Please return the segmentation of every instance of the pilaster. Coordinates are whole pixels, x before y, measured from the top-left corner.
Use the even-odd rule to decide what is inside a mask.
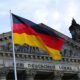
[[[62,80],[63,74],[62,72],[58,71],[54,71],[54,79],[52,80]]]
[[[8,69],[3,67],[3,68],[0,69],[0,80],[7,80],[6,77],[7,77]]]
[[[78,73],[78,80],[80,80],[80,73]]]
[[[26,80],[34,80],[34,78],[36,74],[37,73],[33,70],[26,70]]]

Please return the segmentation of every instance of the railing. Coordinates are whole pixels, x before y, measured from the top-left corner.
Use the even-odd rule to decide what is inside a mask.
[[[80,63],[80,58],[74,58],[66,57],[62,57],[62,59],[58,61],[53,60],[52,58],[47,55],[40,55],[36,54],[24,53],[16,53],[16,59],[27,61],[25,60],[30,60],[34,61],[32,60],[39,61],[45,61],[52,62],[53,61],[61,63],[59,62],[63,63],[61,62],[68,63],[77,63],[75,64]],[[10,52],[0,51],[0,58],[3,59],[3,57],[4,57],[8,59],[12,59],[13,57],[13,56],[12,52]]]
[[[43,55],[47,55],[46,52],[45,52],[42,50],[36,47],[31,47],[27,45],[22,45],[24,46],[20,45],[16,45],[15,48],[15,52],[18,53],[27,53],[34,54]],[[0,46],[0,51],[11,52],[12,52],[12,46],[10,45],[2,45],[4,46]]]

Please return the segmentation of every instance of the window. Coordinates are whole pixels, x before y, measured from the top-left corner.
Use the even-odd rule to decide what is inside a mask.
[[[1,39],[0,37],[0,41],[3,41],[2,37]]]
[[[4,37],[5,40],[7,40],[7,37]]]
[[[9,39],[12,39],[12,36],[9,36]]]

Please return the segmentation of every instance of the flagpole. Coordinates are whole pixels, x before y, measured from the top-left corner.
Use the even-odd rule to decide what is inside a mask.
[[[11,30],[12,40],[12,48],[13,52],[12,50],[13,54],[13,65],[14,67],[13,66],[14,72],[14,79],[17,80],[17,74],[16,65],[16,61],[15,50],[14,46],[13,33],[13,21],[11,13],[11,9],[10,11],[10,19],[11,23],[10,21],[11,26]]]

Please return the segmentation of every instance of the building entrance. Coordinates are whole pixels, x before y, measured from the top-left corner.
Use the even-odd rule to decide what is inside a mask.
[[[26,77],[25,71],[17,71],[17,76],[18,80],[26,80],[25,76]],[[7,79],[5,80],[14,80],[14,73],[15,72],[11,71],[7,74],[7,78],[6,76]]]
[[[78,80],[78,78],[77,74],[73,74],[68,73],[64,74],[64,76],[62,78],[62,80]]]

